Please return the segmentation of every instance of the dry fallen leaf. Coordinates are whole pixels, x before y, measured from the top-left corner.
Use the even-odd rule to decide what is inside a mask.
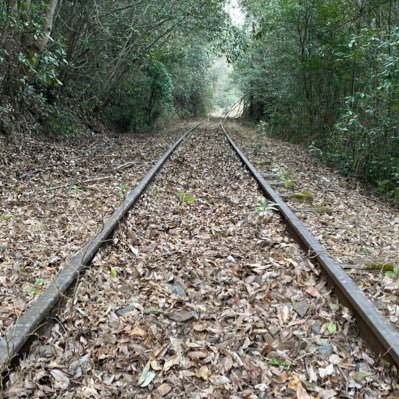
[[[177,311],[169,313],[168,316],[171,320],[173,320],[177,322],[184,322],[189,321],[198,317],[198,316],[197,312],[193,311],[189,311],[181,310],[182,311]]]
[[[163,371],[166,372],[170,370],[173,366],[180,364],[181,360],[181,357],[179,356],[175,356],[165,361],[165,362],[163,366]]]
[[[311,366],[310,366],[306,369],[308,370],[308,374],[310,382],[317,382],[318,378],[316,373],[313,367]]]
[[[315,298],[319,298],[321,296],[319,292],[316,288],[312,287],[310,287],[306,289],[306,292],[311,296]]]
[[[165,383],[163,384],[157,388],[157,392],[163,397],[170,393],[172,389],[172,388],[169,384]]]
[[[141,387],[144,388],[148,386],[153,380],[156,376],[156,374],[155,372],[151,370],[151,366],[149,361],[144,368],[140,376],[137,384]]]
[[[301,383],[299,378],[298,375],[294,374],[293,374],[289,380],[289,384],[288,385],[289,389],[294,390],[292,391],[297,391],[298,386],[301,386]]]
[[[212,376],[211,378],[211,382],[215,385],[222,386],[226,385],[230,383],[230,379],[224,375],[219,375],[215,376]]]
[[[333,390],[329,389],[331,390],[324,390],[320,392],[317,399],[330,399],[337,398],[339,393],[337,391]]]
[[[193,323],[193,329],[198,332],[201,332],[206,330],[207,329],[207,325],[205,323],[201,323],[195,322],[197,323]]]
[[[147,332],[140,327],[139,326],[135,326],[130,332],[129,335],[133,337],[137,337],[146,338],[148,334]]]
[[[311,399],[311,398],[308,394],[304,387],[300,384],[297,386],[296,395],[296,399]]]
[[[329,364],[327,367],[323,368],[319,368],[319,374],[321,378],[324,378],[333,374],[334,372],[334,366],[333,364]]]
[[[159,371],[163,370],[164,366],[160,364],[157,360],[154,360],[150,362],[151,368],[155,371]]]
[[[63,390],[67,390],[68,389],[70,384],[70,380],[65,373],[60,370],[56,369],[54,369],[50,371],[51,376],[55,379],[55,386],[58,387]]]
[[[288,378],[288,373],[285,371],[283,372],[279,374],[278,373],[277,383],[281,384],[285,384],[287,382]]]
[[[187,356],[191,359],[193,360],[197,360],[206,358],[207,357],[207,353],[202,351],[192,351],[194,352],[189,352]]]
[[[207,366],[203,366],[198,369],[196,369],[195,373],[196,377],[204,380],[208,380],[211,373],[208,368]]]
[[[284,305],[286,306],[283,306],[279,307],[278,312],[278,317],[281,324],[285,324],[288,322],[289,318],[289,314],[290,314],[288,306]]]
[[[226,372],[232,369],[233,365],[233,360],[231,355],[229,354],[228,354],[225,359],[224,364],[224,368]]]
[[[99,252],[79,283],[71,305],[61,309],[58,316],[68,333],[58,324],[49,338],[28,352],[22,368],[10,376],[11,387],[6,387],[7,392],[24,393],[25,397],[64,396],[65,392],[48,370],[62,370],[72,382],[66,391],[72,397],[163,397],[194,397],[199,394],[205,397],[259,398],[263,392],[279,399],[306,394],[305,379],[313,383],[314,395],[323,392],[323,387],[340,392],[342,385],[359,396],[392,397],[394,379],[388,368],[376,366],[376,359],[353,332],[355,320],[349,310],[339,304],[322,277],[318,276],[319,269],[287,234],[286,227],[277,214],[259,215],[256,211],[256,200],[261,193],[217,130],[207,125],[200,134],[194,136],[177,151],[114,233],[114,240]],[[43,269],[36,263],[47,256],[38,249],[23,248],[21,243],[37,243],[51,251],[53,243],[32,234],[41,227],[33,214],[18,218],[21,242],[12,221],[18,214],[13,210],[11,220],[0,222],[0,230],[9,235],[6,252],[2,249],[3,239],[0,235],[0,256],[6,271],[0,284],[5,293],[4,311],[0,316],[3,323],[8,323],[8,316],[25,305],[12,290],[23,274],[11,267],[17,265],[36,278]],[[72,253],[88,230],[97,226],[65,221],[55,242],[61,245],[64,239],[72,249],[59,251],[57,263],[45,270],[45,279]],[[103,204],[105,216],[112,210],[106,203],[113,203],[107,190],[114,187],[99,186],[94,202],[88,197],[93,193],[83,188],[80,200],[76,193],[51,197],[69,201],[68,209],[84,209],[86,200],[91,204]],[[326,215],[330,230],[323,237],[338,246],[337,232],[348,226],[336,228],[334,220]],[[179,191],[195,194],[196,203],[189,206],[179,199]],[[147,151],[140,155],[145,165],[137,170],[138,175],[152,165]],[[325,340],[324,329],[331,321],[340,328]],[[342,372],[327,375],[330,362],[341,366]],[[94,207],[82,217],[86,224],[92,215],[102,219]],[[374,382],[360,370],[359,359],[366,364]],[[129,186],[134,186],[137,178],[135,169],[128,177]],[[25,280],[21,284],[28,293],[33,282]],[[362,239],[369,235],[362,226],[358,226]],[[25,198],[17,198],[10,189],[11,200],[16,203]],[[334,209],[334,218],[344,213],[343,209]],[[154,147],[158,145],[148,138],[142,138]],[[20,260],[31,255],[31,264]],[[319,369],[325,370],[323,380],[318,374]],[[44,213],[50,208],[39,202]],[[312,213],[306,213],[309,220],[315,220]],[[303,303],[310,305],[299,308],[294,305]],[[315,191],[315,204],[321,193]],[[268,148],[263,159],[274,149]],[[114,267],[115,278],[108,272]],[[165,384],[173,388],[168,394]]]

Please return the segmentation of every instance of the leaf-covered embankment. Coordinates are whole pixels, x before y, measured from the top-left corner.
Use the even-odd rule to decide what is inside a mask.
[[[348,181],[333,170],[324,166],[313,157],[303,147],[268,138],[252,129],[233,123],[228,123],[227,127],[249,158],[260,171],[266,173],[278,173],[284,185],[276,188],[298,216],[327,249],[355,280],[358,285],[367,293],[384,315],[399,328],[399,256],[398,252],[399,234],[399,210],[385,200],[370,193],[369,187],[364,187],[355,180]]]
[[[174,129],[154,134],[138,135],[117,134],[113,133],[82,136],[56,142],[48,140],[42,141],[31,138],[15,143],[7,143],[1,139],[0,148],[2,155],[0,177],[0,334],[4,332],[25,309],[28,304],[45,288],[73,254],[82,248],[88,239],[98,233],[104,222],[122,201],[128,189],[133,188],[163,153],[188,127],[183,124]]]
[[[286,228],[277,214],[256,211],[260,195],[257,185],[235,156],[217,126],[207,126],[187,140],[168,163],[115,234],[113,243],[99,253],[81,280],[63,312],[58,315],[59,323],[49,339],[35,343],[27,357],[11,375],[5,396],[15,398],[19,395],[71,398],[77,397],[194,398],[319,398],[388,397],[395,392],[396,379],[391,369],[379,364],[359,338],[353,315],[332,296],[312,262],[287,235]]]

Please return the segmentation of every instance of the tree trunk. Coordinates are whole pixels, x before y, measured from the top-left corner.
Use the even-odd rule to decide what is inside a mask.
[[[44,15],[43,28],[44,36],[35,43],[40,56],[46,49],[48,45],[51,35],[53,28],[56,9],[58,4],[58,0],[48,0],[48,2],[45,17]]]

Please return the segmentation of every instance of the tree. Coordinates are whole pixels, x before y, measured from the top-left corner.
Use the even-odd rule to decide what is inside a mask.
[[[398,88],[399,58],[398,36],[399,6],[398,2],[379,0],[366,1],[328,0],[243,0],[242,4],[248,14],[248,21],[246,29],[249,49],[236,64],[238,81],[246,97],[246,116],[265,121],[270,133],[319,147],[325,158],[340,168],[344,173],[356,175],[377,185],[380,189],[399,196],[399,181],[398,168],[399,162],[398,111],[399,93]]]
[[[0,9],[8,30],[0,33],[0,43],[4,43],[12,35],[16,49],[9,51],[5,50],[4,75],[9,84],[3,98],[4,104],[15,98],[20,112],[31,107],[35,108],[35,114],[46,113],[60,114],[58,103],[68,103],[67,109],[76,103],[85,115],[100,115],[115,126],[122,128],[139,128],[153,123],[157,116],[168,109],[172,111],[174,98],[178,102],[179,93],[172,97],[165,96],[153,85],[159,78],[166,83],[168,75],[172,79],[181,80],[179,75],[173,73],[181,67],[184,76],[189,77],[187,60],[192,47],[186,43],[194,36],[202,45],[211,48],[217,46],[222,32],[229,28],[224,8],[225,0],[186,1],[170,0],[124,0],[118,1],[98,0],[46,0],[41,1],[21,0],[8,0]],[[208,85],[205,77],[205,84],[197,83],[197,104],[203,109],[201,92]],[[181,57],[175,61],[176,65],[168,62],[167,54],[180,52]],[[192,104],[187,104],[190,115],[194,109]],[[156,69],[160,73],[157,79],[152,74]],[[170,89],[175,85],[171,82],[167,85]],[[18,54],[17,60],[9,54]],[[0,64],[0,74],[4,67]],[[200,69],[204,73],[204,63]],[[194,92],[189,95],[194,98]]]

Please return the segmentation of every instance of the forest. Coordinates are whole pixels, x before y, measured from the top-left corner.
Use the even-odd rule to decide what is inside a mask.
[[[399,398],[399,0],[0,0],[0,399],[44,398],[267,399]]]
[[[1,2],[0,14],[1,30],[0,36],[1,116],[1,131],[13,130],[13,116],[23,113],[27,128],[31,131],[40,130],[54,130],[64,135],[74,128],[74,113],[92,120],[100,119],[114,129],[137,131],[151,125],[158,117],[167,118],[204,115],[208,112],[211,95],[211,76],[209,70],[212,52],[220,51],[230,40],[227,36],[232,34],[224,7],[224,1],[212,0],[202,2],[188,1],[68,1],[42,1],[17,0]]]
[[[336,168],[346,176],[357,177],[372,185],[377,192],[399,200],[399,4],[393,0],[242,0],[239,4],[244,22],[237,25],[230,17],[228,0],[183,1],[121,0],[2,0],[0,7],[0,133],[10,136],[16,133],[69,135],[78,132],[83,126],[94,131],[100,123],[119,131],[145,131],[159,123],[208,115],[217,102],[226,109],[240,96],[244,105],[243,119],[257,124],[259,133],[306,145],[311,153]],[[234,71],[226,80],[226,69],[213,67],[220,56],[226,58]],[[220,80],[225,78],[225,84],[220,88]]]
[[[349,176],[356,176],[374,185],[378,191],[399,199],[399,3],[392,0],[278,0],[264,1],[242,0],[242,6],[251,17],[247,32],[248,47],[236,66],[236,72],[243,92],[246,96],[246,115],[260,121],[263,133],[308,145],[310,151]]]

